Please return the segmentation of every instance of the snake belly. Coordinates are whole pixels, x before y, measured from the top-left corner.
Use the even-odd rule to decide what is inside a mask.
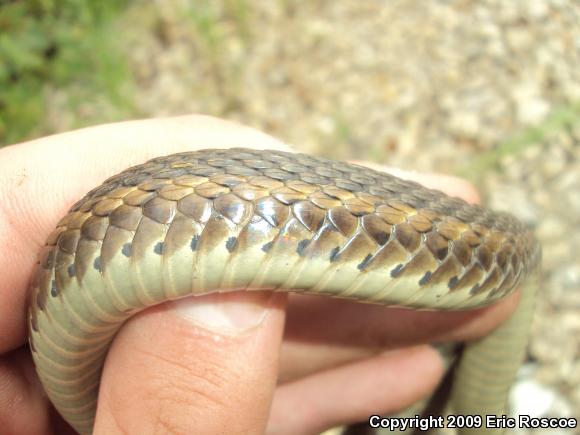
[[[100,377],[108,348],[123,322],[138,311],[172,299],[230,289],[265,289],[314,293],[392,306],[439,310],[473,308],[491,304],[508,295],[540,262],[540,247],[529,230],[512,216],[501,214],[387,174],[338,161],[287,152],[237,148],[200,150],[156,158],[109,178],[74,205],[50,235],[42,251],[29,299],[29,342],[39,379],[58,412],[81,434],[91,434],[94,421]],[[506,395],[523,354],[533,303],[533,292],[523,292],[519,308],[508,322],[484,339],[466,346],[456,372],[450,407],[460,414],[504,414]]]

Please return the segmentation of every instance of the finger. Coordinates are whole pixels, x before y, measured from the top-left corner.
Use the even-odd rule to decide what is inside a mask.
[[[46,398],[42,393],[42,388],[34,372],[34,368],[28,350],[23,347],[9,353],[0,359],[0,414],[1,432],[6,435],[17,434],[49,434],[50,420]]]
[[[256,148],[285,149],[284,145],[271,137],[250,128],[209,117],[196,115],[174,118],[125,122],[94,127],[57,135],[0,149],[0,261],[0,270],[11,272],[4,273],[0,285],[0,330],[5,331],[0,337],[0,354],[23,344],[25,337],[25,295],[38,253],[47,236],[69,207],[84,194],[107,178],[134,164],[140,163],[154,156],[202,148],[244,146]]]
[[[106,361],[100,388],[95,434],[154,433],[211,433],[258,434],[264,431],[276,382],[279,347],[283,329],[285,296],[268,292],[215,294],[208,297],[190,297],[178,302],[165,304],[147,311],[131,319],[116,338]]]
[[[393,349],[425,343],[435,343],[472,340],[487,334],[509,317],[517,305],[520,296],[516,294],[511,296],[503,303],[473,311],[446,312],[426,311],[415,311],[399,308],[390,308],[316,296],[306,296],[298,295],[290,298],[287,310],[287,322],[281,356],[280,381],[284,382],[358,359],[368,357],[388,349]]]
[[[365,420],[372,414],[389,414],[403,409],[428,395],[437,385],[444,371],[443,363],[437,352],[429,345],[382,353],[377,356],[314,375],[283,385],[277,389],[273,402],[271,415],[266,433],[280,435],[302,433],[319,433],[331,427]]]
[[[315,296],[291,295],[289,302],[285,338],[282,349],[280,380],[284,382],[362,358],[368,357],[384,350],[427,343],[474,340],[489,333],[509,317],[515,309],[519,300],[519,294],[515,293],[500,303],[490,307],[474,310],[455,312],[427,311],[412,311],[405,309],[393,309],[341,300],[332,300]],[[390,173],[398,177],[418,182],[430,188],[440,190],[451,196],[457,196],[471,203],[479,203],[479,196],[475,188],[468,182],[455,177],[432,174],[421,174],[364,162],[355,163]]]

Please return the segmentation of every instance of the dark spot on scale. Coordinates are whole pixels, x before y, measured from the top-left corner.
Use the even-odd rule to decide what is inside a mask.
[[[225,245],[227,250],[231,253],[235,248],[237,244],[237,238],[232,236],[233,237],[229,237]]]
[[[69,277],[73,278],[76,274],[76,269],[74,264],[72,264],[68,266],[67,270]]]
[[[132,245],[129,243],[127,243],[123,245],[122,250],[122,254],[126,256],[127,257],[131,257],[132,253]]]
[[[449,281],[448,284],[448,288],[451,290],[453,290],[456,286],[459,280],[457,276],[453,276]]]
[[[296,252],[300,256],[304,256],[306,248],[309,246],[310,242],[310,240],[306,239],[299,241]]]
[[[361,271],[371,262],[372,256],[371,254],[367,254],[367,255],[360,264],[357,265],[357,268]]]
[[[56,297],[58,294],[58,290],[56,285],[56,281],[53,279],[51,283],[51,288],[50,292],[51,296]]]
[[[403,264],[400,264],[395,267],[395,268],[391,270],[391,274],[390,272],[392,278],[397,278],[402,273],[404,266]]]
[[[469,291],[470,295],[476,295],[480,288],[480,286],[479,284],[475,284]]]
[[[100,272],[101,270],[101,261],[100,256],[98,257],[96,257],[93,264],[94,269]]]
[[[273,246],[273,241],[270,241],[262,246],[262,251],[267,253],[268,252],[270,251]]]
[[[154,247],[154,252],[159,255],[163,255],[164,249],[164,243],[162,242],[158,242]]]
[[[383,246],[386,244],[389,239],[390,235],[387,232],[381,231],[375,235],[375,239],[378,244],[382,246]]]
[[[431,271],[427,271],[424,275],[419,281],[419,285],[422,286],[426,284],[428,282],[432,275],[432,273]]]
[[[443,247],[435,250],[435,255],[437,259],[442,261],[443,260],[446,258],[449,250],[448,247]]]
[[[339,256],[339,254],[340,248],[337,246],[331,251],[329,259],[331,263],[337,260]]]
[[[196,251],[198,247],[200,236],[198,235],[194,235],[191,240],[190,247],[192,251]]]

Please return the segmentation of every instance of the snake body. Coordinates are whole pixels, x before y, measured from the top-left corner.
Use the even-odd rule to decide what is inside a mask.
[[[228,289],[265,289],[315,293],[381,304],[428,309],[466,309],[490,304],[508,295],[539,262],[540,249],[531,232],[511,215],[495,213],[409,181],[363,167],[301,154],[236,148],[224,150],[211,149],[159,157],[115,175],[75,204],[52,232],[43,248],[29,298],[29,340],[37,372],[50,400],[66,420],[81,434],[92,433],[101,372],[108,348],[122,323],[136,312],[167,300]],[[506,393],[522,357],[533,298],[525,295],[515,316],[485,339],[468,346],[457,370],[451,399],[454,411],[466,414],[503,413]]]

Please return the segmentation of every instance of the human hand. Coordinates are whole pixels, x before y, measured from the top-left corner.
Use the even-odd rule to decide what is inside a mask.
[[[242,292],[183,299],[155,307],[135,315],[122,328],[111,347],[103,373],[95,429],[95,434],[136,433],[315,433],[335,425],[367,419],[368,415],[392,413],[429,394],[444,373],[439,353],[426,343],[469,340],[482,336],[502,322],[515,308],[517,295],[489,308],[466,312],[414,312],[320,297],[293,295],[287,300],[286,295],[263,292]],[[40,247],[61,216],[83,194],[109,176],[155,156],[202,148],[238,146],[273,149],[287,149],[281,142],[254,130],[204,116],[185,117],[111,124],[53,136],[0,150],[0,301],[0,401],[0,426],[5,434],[74,433],[52,410],[38,381],[26,343],[26,293]],[[471,201],[478,199],[470,185],[450,177],[395,173]]]

